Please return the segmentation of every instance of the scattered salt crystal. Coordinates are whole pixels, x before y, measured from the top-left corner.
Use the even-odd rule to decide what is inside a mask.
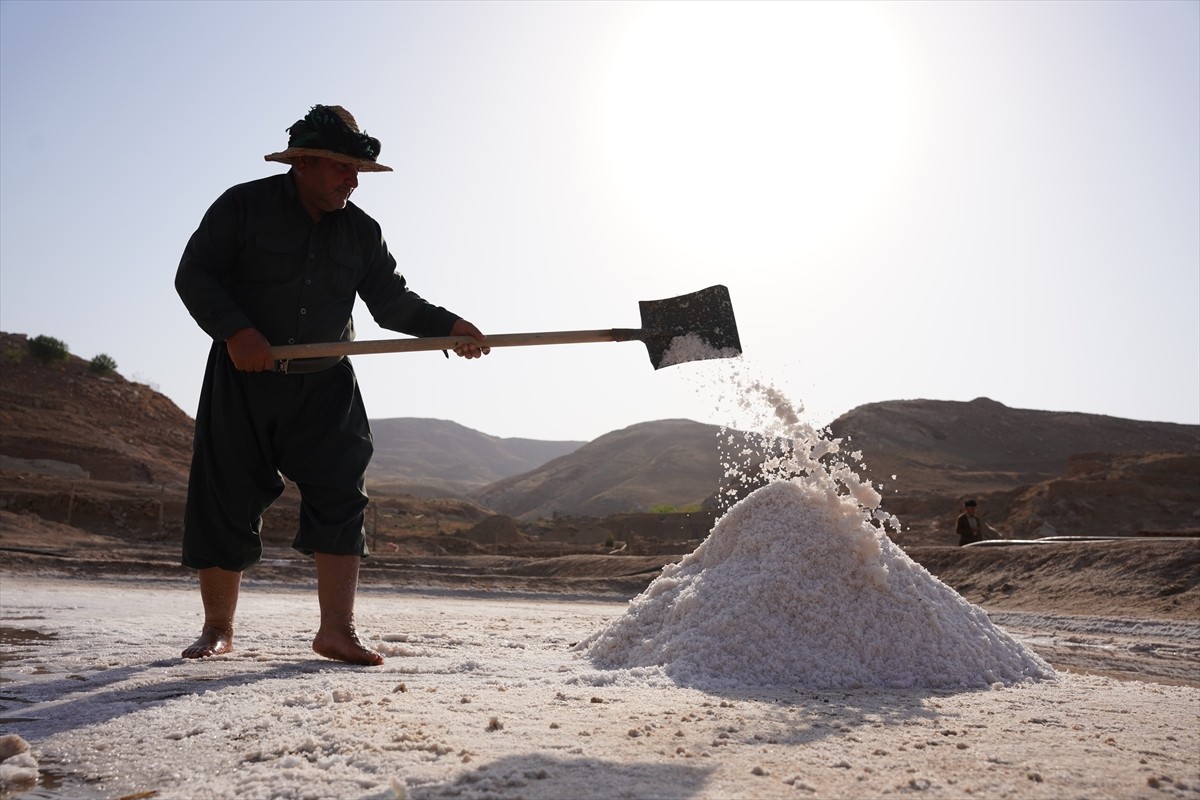
[[[381,643],[371,645],[382,655],[389,657],[413,657],[421,655],[421,651],[403,644],[393,643],[385,637]]]

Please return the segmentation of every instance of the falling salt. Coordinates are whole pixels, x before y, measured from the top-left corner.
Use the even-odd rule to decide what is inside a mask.
[[[599,667],[625,669],[656,667],[678,682],[703,688],[733,689],[772,686],[823,688],[892,687],[915,688],[981,688],[1055,677],[1051,666],[988,620],[988,616],[913,561],[885,535],[899,521],[879,509],[880,495],[841,456],[841,442],[804,424],[782,394],[759,381],[745,381],[735,372],[739,402],[767,401],[769,418],[762,439],[767,454],[757,454],[765,484],[728,508],[702,544],[676,564],[668,565],[620,618],[576,646]],[[753,455],[740,450],[726,465],[729,474],[747,473]]]

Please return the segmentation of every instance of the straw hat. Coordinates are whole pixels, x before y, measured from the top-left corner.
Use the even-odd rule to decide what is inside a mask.
[[[369,172],[393,171],[390,167],[375,162],[381,148],[380,141],[360,131],[353,116],[341,106],[315,105],[306,116],[287,129],[290,135],[287,150],[265,155],[264,160],[292,164],[298,158],[305,156],[316,156],[355,165],[360,171]]]

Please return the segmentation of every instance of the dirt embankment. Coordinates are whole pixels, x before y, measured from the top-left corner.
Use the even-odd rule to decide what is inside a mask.
[[[1014,610],[1100,616],[1200,620],[1200,538],[1180,538],[1172,541],[1128,540],[1050,543],[1033,545],[950,547],[915,547],[908,550],[910,556],[973,603],[992,609]]]

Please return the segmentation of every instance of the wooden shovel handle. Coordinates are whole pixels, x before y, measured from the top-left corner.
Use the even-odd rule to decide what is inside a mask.
[[[477,340],[464,335],[444,337],[412,338],[305,344],[274,346],[270,348],[271,357],[277,361],[296,359],[386,353],[449,350],[466,343],[482,344]],[[584,331],[537,332],[488,335],[483,345],[494,347],[628,341],[640,338],[640,329],[607,329]]]

